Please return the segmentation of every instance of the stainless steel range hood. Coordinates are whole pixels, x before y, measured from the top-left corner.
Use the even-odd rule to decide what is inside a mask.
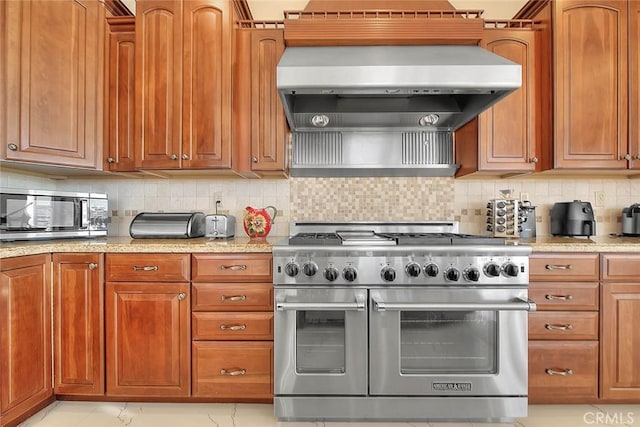
[[[289,125],[293,132],[291,176],[453,176],[458,168],[453,159],[453,132],[490,106],[521,86],[521,66],[476,46],[450,46],[366,46],[290,47],[286,49],[277,67],[277,84]]]
[[[290,127],[293,131],[390,129],[416,131],[433,130],[454,131],[521,85],[521,66],[477,46],[360,46],[290,47],[286,49],[277,67],[277,84]]]

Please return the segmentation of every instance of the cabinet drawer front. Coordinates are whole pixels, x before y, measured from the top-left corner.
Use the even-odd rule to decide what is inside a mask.
[[[199,396],[227,398],[273,398],[273,380],[273,343],[269,342],[192,342],[192,396]]]
[[[273,308],[273,285],[269,283],[248,283],[228,284],[194,283],[192,287],[192,311],[271,311]]]
[[[592,283],[530,283],[529,288],[529,298],[533,300],[537,305],[537,309],[541,311],[550,310],[583,310],[585,311],[598,310],[599,304],[599,284],[596,282]]]
[[[598,340],[598,312],[535,312],[529,314],[529,321],[528,328],[530,340]]]
[[[529,341],[529,401],[535,403],[549,403],[570,402],[579,399],[596,399],[598,384],[598,341]]]
[[[599,254],[573,254],[543,253],[535,253],[531,255],[529,262],[530,281],[595,281],[599,280]]]
[[[107,254],[106,259],[106,281],[122,281],[135,282],[144,281],[167,282],[182,282],[190,280],[190,254],[155,254]]]
[[[240,254],[222,255],[200,254],[193,254],[192,259],[193,281],[202,282],[210,282],[214,281],[221,282],[272,282],[272,258],[271,254]]]
[[[229,312],[221,313],[197,312],[192,314],[192,340],[273,340],[273,312],[255,313],[239,313]]]
[[[603,280],[625,281],[631,281],[636,282],[640,281],[640,254],[602,254],[602,276]]]

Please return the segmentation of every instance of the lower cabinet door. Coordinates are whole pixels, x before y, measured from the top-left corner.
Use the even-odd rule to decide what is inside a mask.
[[[194,341],[192,345],[192,369],[193,397],[204,397],[254,399],[269,399],[273,397],[273,342],[230,342],[208,341]]]
[[[598,382],[598,341],[529,341],[529,403],[580,403],[591,402],[597,400]]]
[[[189,346],[190,342],[189,283],[108,283],[106,285],[106,361],[107,395],[116,396],[188,396],[190,389],[190,369]]]

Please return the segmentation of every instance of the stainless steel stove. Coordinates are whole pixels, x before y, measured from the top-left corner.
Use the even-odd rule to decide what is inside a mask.
[[[394,223],[366,222],[299,222],[291,224],[290,237],[274,246],[275,326],[274,406],[276,416],[283,420],[463,420],[506,421],[527,415],[527,313],[536,307],[527,297],[529,248],[496,238],[459,234],[456,222],[416,222]]]

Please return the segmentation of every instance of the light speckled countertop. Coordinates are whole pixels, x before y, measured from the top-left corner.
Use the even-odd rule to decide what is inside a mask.
[[[19,256],[56,252],[94,252],[117,253],[187,253],[220,252],[253,253],[257,252],[268,253],[272,252],[272,244],[283,237],[275,237],[264,240],[251,240],[246,237],[227,239],[196,238],[192,239],[134,239],[127,237],[106,237],[108,238],[58,240],[0,243],[0,259]]]
[[[0,258],[4,258],[54,252],[154,253],[179,253],[228,252],[245,253],[258,252],[267,253],[272,251],[272,244],[284,238],[275,236],[266,240],[251,240],[245,237],[241,237],[225,240],[204,238],[188,239],[132,239],[128,237],[115,237],[92,239],[38,241],[0,243]],[[518,244],[532,245],[533,252],[631,252],[640,253],[640,237],[620,237],[599,236],[591,238],[573,237],[540,237],[533,239],[519,239]]]

